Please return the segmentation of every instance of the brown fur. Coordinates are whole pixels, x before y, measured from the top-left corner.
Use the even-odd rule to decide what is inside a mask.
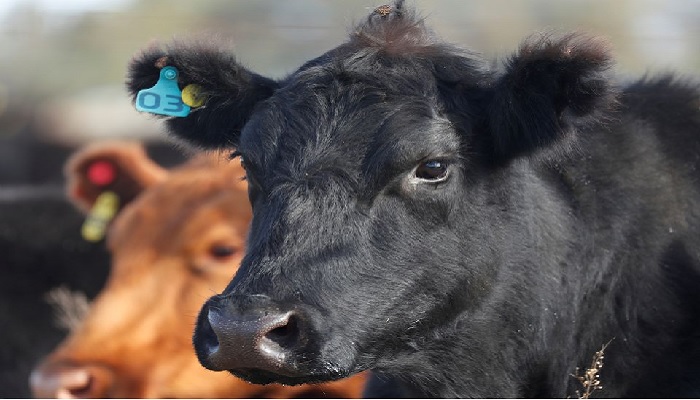
[[[87,166],[96,159],[109,159],[117,166],[120,175],[111,189],[124,197],[125,204],[109,229],[107,241],[113,257],[111,276],[83,323],[45,361],[33,375],[35,393],[41,397],[63,395],[95,397],[262,397],[277,398],[300,397],[360,397],[364,382],[363,375],[330,384],[296,386],[252,385],[225,373],[206,370],[197,361],[190,341],[197,312],[209,296],[222,290],[234,273],[243,255],[245,235],[251,217],[243,171],[237,162],[229,162],[224,156],[216,154],[202,155],[168,172],[152,162],[139,146],[113,143],[86,149],[74,156],[67,165],[69,193],[73,201],[83,210],[89,209],[99,192],[84,176]],[[44,390],[50,377],[76,368],[89,370],[93,380],[85,389],[51,393]],[[233,249],[231,256],[218,257],[210,251],[215,244]]]

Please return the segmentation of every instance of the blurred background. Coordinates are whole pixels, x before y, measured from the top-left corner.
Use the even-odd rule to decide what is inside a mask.
[[[194,33],[215,32],[230,39],[232,48],[246,65],[258,72],[275,77],[280,77],[344,40],[350,25],[379,4],[381,0],[334,1],[326,0],[202,0],[198,1],[170,0],[3,0],[0,4],[0,136],[1,142],[37,140],[69,146],[88,141],[119,137],[161,140],[159,124],[151,117],[137,113],[126,98],[123,83],[126,65],[131,56],[153,40],[166,40]],[[440,34],[449,41],[469,47],[490,57],[504,56],[527,35],[545,29],[589,31],[609,38],[617,57],[619,74],[624,75],[671,69],[690,74],[697,72],[700,64],[700,0],[545,0],[515,1],[413,0]],[[7,180],[42,179],[42,172],[55,179],[55,168],[43,169],[41,164],[27,165],[22,153],[2,148],[0,155],[1,176]],[[51,161],[49,154],[42,154],[43,162]]]
[[[46,153],[28,165],[21,152],[8,150],[7,142],[36,140],[68,146],[113,137],[164,140],[158,133],[161,127],[152,117],[135,112],[122,89],[125,71],[129,58],[153,40],[167,41],[175,37],[204,32],[215,32],[230,40],[231,47],[246,65],[256,71],[274,77],[280,77],[344,40],[350,26],[383,1],[379,0],[336,1],[326,0],[148,0],[2,0],[0,7],[0,180],[44,179],[42,173],[53,179],[58,171],[41,163],[59,162]],[[480,52],[489,57],[502,56],[513,50],[524,37],[537,31],[555,29],[561,31],[584,30],[609,38],[618,61],[617,70],[622,77],[672,69],[687,74],[697,74],[700,64],[700,0],[536,0],[522,1],[408,0],[418,6],[438,33],[448,40]]]
[[[77,234],[82,218],[63,198],[63,162],[77,147],[91,142],[112,139],[137,139],[147,142],[150,156],[167,167],[183,160],[182,148],[168,141],[154,117],[134,111],[123,85],[128,60],[152,41],[166,41],[191,34],[214,33],[230,40],[231,48],[252,71],[278,78],[344,41],[351,26],[384,1],[380,0],[188,0],[1,0],[0,5],[0,397],[28,397],[27,377],[32,366],[67,334],[54,324],[45,292],[60,286],[92,298],[99,291],[109,268],[103,243],[87,244]],[[449,41],[482,53],[489,58],[502,58],[515,49],[522,39],[535,32],[546,30],[566,31],[581,30],[608,38],[617,60],[615,71],[622,80],[643,74],[673,70],[687,76],[697,76],[700,69],[700,0],[473,0],[408,0],[420,9],[436,32]]]

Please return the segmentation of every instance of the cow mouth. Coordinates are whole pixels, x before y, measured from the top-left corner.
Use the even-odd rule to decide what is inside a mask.
[[[242,379],[254,384],[266,384],[277,383],[285,385],[294,385],[320,383],[342,379],[350,376],[351,372],[346,372],[335,369],[330,369],[310,371],[306,373],[298,370],[298,374],[282,375],[282,374],[254,368],[245,368],[239,369],[227,370],[232,374]]]

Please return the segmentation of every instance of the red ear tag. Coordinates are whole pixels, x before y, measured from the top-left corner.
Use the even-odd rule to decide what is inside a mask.
[[[92,163],[88,168],[86,174],[89,181],[94,184],[98,186],[106,186],[110,184],[114,181],[116,177],[116,173],[114,165],[108,161],[100,160]]]

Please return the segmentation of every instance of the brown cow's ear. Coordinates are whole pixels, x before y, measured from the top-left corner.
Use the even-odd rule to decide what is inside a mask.
[[[155,163],[149,158],[140,144],[120,142],[112,142],[88,146],[74,153],[65,165],[65,172],[67,183],[67,192],[70,199],[81,211],[88,213],[93,207],[97,198],[104,192],[113,192],[119,198],[119,209],[127,204],[148,187],[166,178],[167,171]]]
[[[489,105],[488,119],[493,141],[494,154],[500,159],[530,154],[539,149],[567,142],[562,140],[585,126],[599,122],[607,114],[615,100],[615,92],[607,75],[611,62],[609,51],[605,43],[599,39],[575,33],[558,38],[545,34],[531,39],[522,44],[518,52],[507,60],[504,73],[495,85],[492,99]]]

